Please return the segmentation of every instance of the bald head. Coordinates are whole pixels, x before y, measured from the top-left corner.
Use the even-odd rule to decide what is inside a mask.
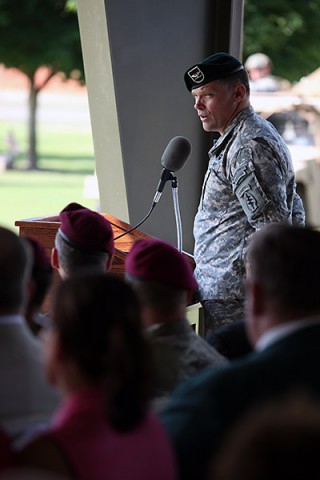
[[[265,299],[275,312],[284,318],[301,318],[315,314],[320,313],[320,232],[309,228],[295,227],[288,224],[271,224],[254,234],[248,250],[248,280],[259,285]]]

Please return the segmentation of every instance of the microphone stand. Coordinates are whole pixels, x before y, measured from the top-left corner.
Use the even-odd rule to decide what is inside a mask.
[[[176,176],[172,176],[171,181],[172,186],[172,190],[174,209],[175,217],[177,232],[177,248],[180,253],[182,252],[182,227],[180,211],[179,207],[178,190],[178,181]]]
[[[178,190],[178,182],[177,177],[170,172],[170,176],[169,176],[168,180],[171,180],[173,200],[175,217],[177,232],[177,248],[180,253],[182,252],[182,227],[180,211],[179,207]],[[158,202],[162,192],[157,192],[154,199],[150,209],[146,216],[136,225],[130,229],[126,231],[114,238],[115,241],[130,233],[136,229],[144,223],[148,219]]]

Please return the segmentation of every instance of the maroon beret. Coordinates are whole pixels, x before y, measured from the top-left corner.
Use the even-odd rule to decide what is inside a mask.
[[[51,260],[47,254],[44,247],[39,243],[39,241],[33,238],[29,237],[25,237],[25,238],[30,245],[32,249],[34,258],[33,261],[34,267],[51,267]]]
[[[186,290],[196,290],[198,286],[193,274],[191,265],[184,255],[179,252],[175,247],[168,243],[157,239],[142,239],[136,241],[127,255],[125,265],[126,273],[137,278],[142,280],[151,281],[167,285]]]
[[[104,216],[77,203],[70,203],[60,212],[59,216],[61,223],[59,230],[60,235],[72,246],[87,252],[96,254],[107,253],[111,256],[114,252],[114,240],[113,231],[110,223]]]

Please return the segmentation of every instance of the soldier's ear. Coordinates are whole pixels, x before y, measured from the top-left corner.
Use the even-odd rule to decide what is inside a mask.
[[[58,252],[56,248],[57,247],[53,247],[51,253],[51,264],[53,268],[58,270],[59,268],[59,259]]]
[[[244,85],[242,84],[236,84],[234,88],[234,100],[239,102],[243,100],[246,96],[246,89]]]
[[[191,304],[193,299],[194,292],[191,288],[190,290],[187,290],[187,305]]]
[[[111,269],[114,256],[115,255],[109,255],[106,265],[106,272],[109,272]]]

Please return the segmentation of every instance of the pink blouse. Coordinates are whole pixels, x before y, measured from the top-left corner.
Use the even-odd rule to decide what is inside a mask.
[[[43,434],[50,439],[60,448],[77,480],[167,480],[177,480],[177,475],[173,451],[166,433],[158,420],[152,413],[148,413],[142,423],[129,432],[121,433],[116,432],[106,421],[100,392],[93,389],[79,392],[68,398],[63,404],[55,416],[50,430]]]

